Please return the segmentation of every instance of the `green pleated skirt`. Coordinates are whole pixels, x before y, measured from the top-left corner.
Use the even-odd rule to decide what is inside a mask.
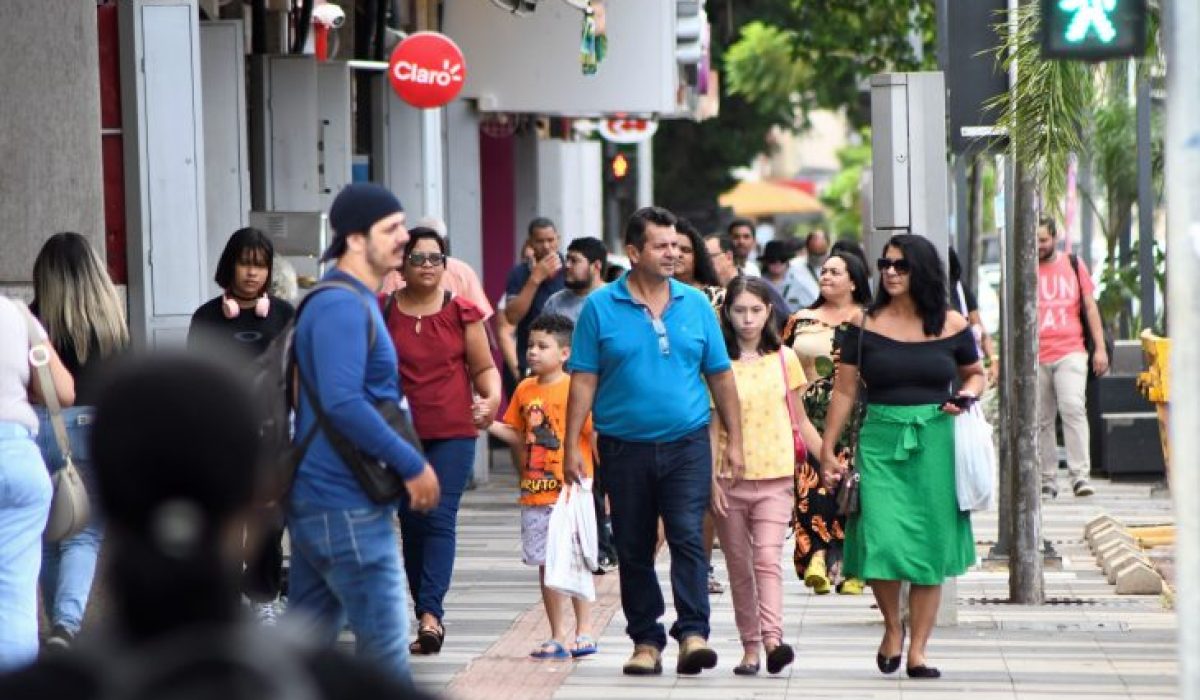
[[[969,513],[958,509],[955,482],[954,419],[935,405],[898,406],[870,404],[860,433],[856,461],[860,474],[860,513],[847,519],[844,572],[864,579],[900,580],[922,585],[939,585],[948,577],[959,576],[975,563],[976,555]]]

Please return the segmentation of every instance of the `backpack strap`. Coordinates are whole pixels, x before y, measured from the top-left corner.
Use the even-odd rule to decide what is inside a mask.
[[[377,331],[375,325],[370,317],[370,302],[364,299],[359,289],[349,282],[337,280],[325,280],[314,286],[300,303],[296,312],[296,318],[298,323],[300,312],[314,296],[324,290],[338,288],[351,292],[363,305],[368,315],[368,351],[372,350],[375,344]]]

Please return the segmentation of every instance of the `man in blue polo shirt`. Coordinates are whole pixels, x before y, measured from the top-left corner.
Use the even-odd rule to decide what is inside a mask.
[[[564,471],[567,482],[580,480],[583,470],[578,439],[587,414],[592,411],[610,504],[620,568],[622,606],[635,651],[622,670],[629,675],[661,674],[661,653],[668,640],[660,619],[666,608],[654,567],[657,522],[661,517],[671,555],[671,577],[677,617],[670,634],[680,643],[676,672],[691,675],[716,665],[717,655],[707,644],[710,610],[707,589],[707,562],[702,541],[703,519],[711,498],[712,452],[707,431],[711,413],[709,392],[730,437],[726,457],[737,473],[744,467],[739,403],[724,340],[705,295],[673,279],[677,248],[674,216],[662,208],[650,207],[637,210],[625,227],[625,247],[632,266],[620,279],[588,296],[573,335]]]

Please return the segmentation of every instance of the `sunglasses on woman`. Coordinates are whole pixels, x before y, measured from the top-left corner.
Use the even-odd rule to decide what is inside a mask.
[[[436,267],[441,265],[445,261],[445,256],[440,253],[411,253],[407,259],[409,264],[415,267],[423,267],[427,263],[431,266]]]
[[[877,267],[881,273],[885,272],[889,269],[893,269],[896,274],[901,275],[908,274],[911,270],[911,264],[905,259],[897,259],[879,258],[877,261]]]

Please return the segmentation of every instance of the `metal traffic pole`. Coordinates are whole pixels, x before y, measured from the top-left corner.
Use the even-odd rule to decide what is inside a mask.
[[[1177,534],[1176,549],[1176,606],[1178,613],[1179,696],[1185,700],[1200,700],[1200,462],[1200,392],[1195,391],[1200,379],[1200,287],[1200,139],[1200,84],[1194,68],[1200,64],[1200,4],[1193,0],[1171,0],[1163,4],[1162,30],[1166,33],[1167,61],[1167,105],[1166,162],[1168,250],[1175,254],[1168,258],[1168,306],[1170,310],[1171,364],[1170,424],[1171,490],[1174,499]]]

